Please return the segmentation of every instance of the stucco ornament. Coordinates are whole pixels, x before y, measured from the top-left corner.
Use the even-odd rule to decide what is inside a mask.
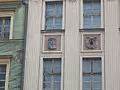
[[[85,47],[88,49],[96,49],[97,47],[97,37],[86,37],[85,40]]]
[[[48,41],[48,48],[49,50],[53,50],[57,48],[57,40],[54,38],[49,38]]]

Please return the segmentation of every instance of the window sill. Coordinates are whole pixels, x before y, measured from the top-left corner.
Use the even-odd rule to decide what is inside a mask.
[[[105,31],[105,29],[103,28],[82,28],[84,29],[79,29],[80,32],[92,32],[101,31]]]
[[[54,29],[50,30],[41,30],[41,33],[54,33],[61,32],[65,32],[65,30],[63,29]]]
[[[23,41],[25,40],[23,39],[0,39],[0,43],[5,43],[10,42]]]

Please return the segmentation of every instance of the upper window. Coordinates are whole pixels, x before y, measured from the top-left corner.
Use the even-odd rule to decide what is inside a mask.
[[[5,64],[1,64],[0,67],[0,90],[5,90],[5,86],[6,78],[6,66],[8,65]]]
[[[10,31],[10,27],[11,17],[0,17],[0,38],[1,40],[5,39],[9,39]]]
[[[101,12],[101,0],[83,0],[83,28],[100,28],[101,26],[101,15],[102,17]]]
[[[62,1],[48,1],[47,3],[46,1],[46,6],[45,19],[45,29],[48,30],[58,29],[62,29],[62,14],[63,10],[62,12],[63,8],[63,4]]]
[[[101,58],[83,58],[83,63],[82,67],[83,75],[83,80],[82,78],[83,82],[82,80],[83,84],[83,89],[81,90],[102,90],[102,70],[101,63],[102,65]]]
[[[43,61],[43,90],[61,90],[61,59],[59,58],[44,58]]]

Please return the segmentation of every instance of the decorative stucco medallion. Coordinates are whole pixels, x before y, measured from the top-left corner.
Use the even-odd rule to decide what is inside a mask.
[[[84,34],[83,37],[83,49],[86,50],[100,50],[101,48],[101,35],[99,34]]]
[[[61,35],[45,35],[44,38],[45,36],[44,41],[44,51],[61,51]]]
[[[53,50],[57,48],[57,40],[54,38],[49,38],[48,41],[48,48],[49,50]]]

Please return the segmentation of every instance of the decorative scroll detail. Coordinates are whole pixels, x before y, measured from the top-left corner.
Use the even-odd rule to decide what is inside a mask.
[[[57,48],[57,40],[54,38],[49,38],[48,41],[48,48],[49,50],[53,50]]]

